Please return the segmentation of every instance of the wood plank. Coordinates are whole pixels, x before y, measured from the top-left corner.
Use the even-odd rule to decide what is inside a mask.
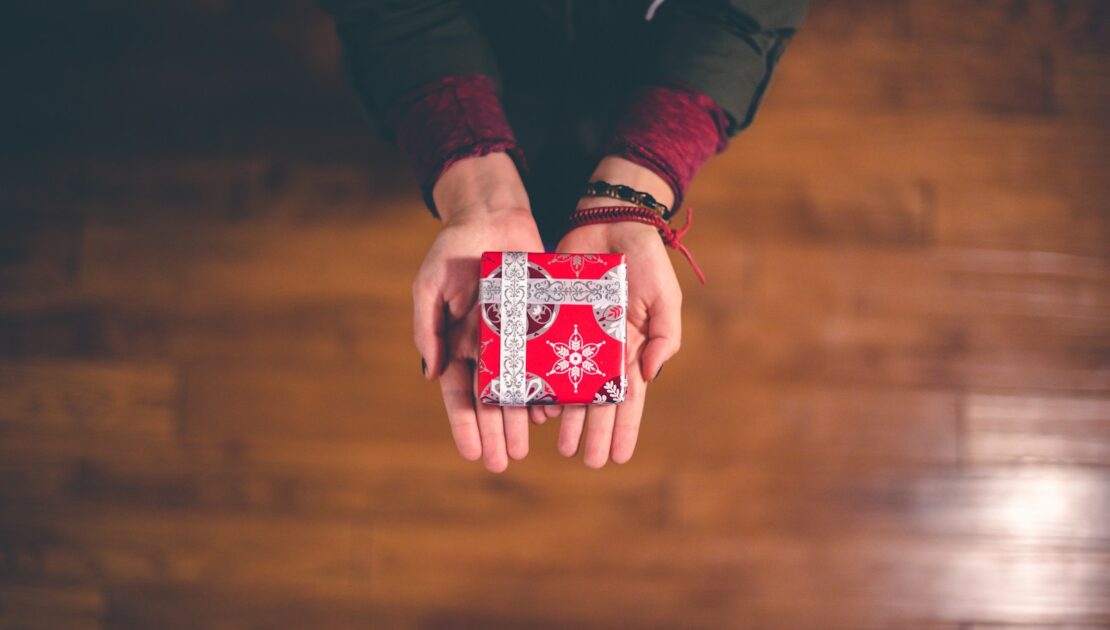
[[[1036,623],[995,623],[989,622],[977,623],[970,623],[969,625],[960,629],[966,628],[968,630],[1106,630],[1108,624],[1104,623],[1054,623],[1050,624]]]
[[[208,304],[196,309],[170,311],[156,307],[114,308],[101,316],[101,327],[104,347],[113,355],[141,360],[170,360],[200,367],[198,371],[236,367],[299,370],[318,364],[327,368],[382,369],[418,375],[418,352],[412,340],[411,305],[405,302],[372,298],[310,300],[288,304]]]
[[[82,223],[75,212],[54,210],[50,212],[37,212],[29,207],[29,202],[13,198],[6,192],[0,203],[0,290],[5,296],[16,292],[29,293],[39,296],[64,293],[73,289],[76,283],[80,252]]]
[[[1110,506],[1110,481],[1106,470],[1042,466],[968,466],[957,469],[936,467],[845,466],[829,469],[837,474],[822,474],[825,462],[813,462],[808,469],[759,468],[736,464],[683,470],[674,488],[680,507],[679,523],[696,529],[741,535],[757,531],[786,531],[801,534],[884,531],[915,532],[923,536],[976,537],[998,541],[1041,542],[1052,548],[1110,548],[1110,530],[1106,526],[1106,506]]]
[[[908,36],[911,28],[909,6],[908,2],[901,0],[876,3],[865,0],[843,0],[837,4],[815,3],[808,6],[806,18],[799,36],[804,38],[851,40],[861,36],[866,37],[873,37],[877,36],[891,38]]]
[[[889,112],[979,112],[1046,116],[1054,114],[1052,59],[1042,49],[1005,40],[996,43],[989,52],[981,45],[950,42],[944,45],[902,37],[812,37],[803,29],[788,49],[787,56],[776,74],[776,82],[766,100],[775,110],[797,114],[814,111]]]
[[[0,351],[7,357],[31,360],[38,358],[111,356],[123,361],[140,362],[174,361],[190,364],[303,368],[308,364],[345,365],[368,362],[382,363],[382,357],[401,357],[408,352],[412,363],[418,362],[418,353],[412,339],[411,306],[407,301],[369,297],[293,301],[289,303],[208,302],[172,309],[160,304],[129,305],[68,298],[56,303],[51,299],[32,298],[25,304],[0,306]]]
[[[33,297],[21,296],[15,297],[16,304],[6,304],[0,310],[0,352],[5,359],[19,359],[32,360],[47,357],[67,359],[94,359],[105,354],[107,342],[102,320],[103,308],[97,305],[73,300],[65,294],[60,299],[52,295],[43,296],[36,291]]]
[[[1110,70],[1106,67],[1110,57],[1110,51],[1104,49],[1098,52],[1080,54],[1060,55],[1055,60],[1055,97],[1060,113],[1070,119],[1090,121],[1096,132],[1105,139],[1110,133],[1105,124],[1110,115],[1105,105],[1110,95]]]
[[[736,237],[746,242],[805,242],[852,245],[922,247],[936,244],[944,247],[1055,252],[1105,258],[1105,241],[1110,235],[1110,224],[1102,211],[1101,201],[1110,190],[1105,182],[1071,183],[1059,180],[994,181],[950,175],[915,179],[909,175],[897,179],[833,175],[818,173],[795,174],[777,173],[755,181],[733,175],[736,184],[715,182],[713,186],[693,185],[690,204],[698,208],[699,223],[728,221],[727,230],[739,230]],[[688,236],[692,242],[699,238],[700,227]]]
[[[806,469],[817,459],[830,466],[855,466],[885,462],[928,462],[936,464],[955,464],[959,457],[958,432],[959,395],[950,391],[858,386],[847,388],[831,386],[739,379],[722,364],[710,370],[681,366],[692,375],[670,374],[670,368],[650,387],[637,458],[649,461],[664,459],[679,467],[690,461],[708,462],[748,461],[793,470]],[[692,379],[709,391],[729,391],[728,397],[700,394],[692,395],[688,387]]]
[[[80,282],[83,295],[122,304],[167,305],[187,309],[215,302],[243,305],[279,299],[287,303],[321,298],[410,300],[413,272],[375,273],[372,282],[369,275],[374,270],[417,269],[424,249],[405,239],[387,238],[388,233],[403,232],[429,244],[435,234],[415,227],[431,219],[424,215],[412,215],[394,220],[372,219],[354,225],[334,224],[306,225],[240,225],[229,227],[220,223],[164,222],[140,228],[91,224],[86,227]]]
[[[313,369],[223,369],[202,367],[189,372],[186,378],[186,405],[184,431],[187,436],[208,439],[244,439],[257,433],[273,437],[321,439],[359,439],[366,440],[390,438],[417,439],[441,434],[446,425],[438,383],[426,383],[420,377],[415,354],[406,353],[413,360],[402,365],[395,358],[379,357],[380,363],[351,368]]]
[[[95,586],[75,584],[61,584],[53,585],[0,583],[0,627],[32,630],[64,627],[76,630],[101,628],[103,616],[107,606],[102,592]]]
[[[7,437],[0,497],[10,508],[35,512],[79,506],[92,510],[157,510],[163,514],[221,514],[253,517],[343,519],[377,523],[423,523],[431,519],[462,523],[519,523],[521,528],[550,527],[561,521],[570,526],[587,513],[594,527],[612,526],[634,518],[649,528],[673,520],[674,505],[665,465],[648,461],[638,466],[620,468],[601,479],[577,462],[565,461],[556,454],[553,430],[544,431],[528,460],[513,464],[509,473],[493,478],[478,464],[463,461],[456,453],[445,427],[434,445],[380,440],[335,442],[252,438],[248,441],[191,441],[178,446],[128,440],[96,440],[26,435]],[[570,503],[577,507],[570,513],[560,507]]]
[[[420,611],[387,611],[355,597],[323,597],[294,592],[264,591],[248,587],[234,588],[199,585],[184,586],[159,582],[122,580],[111,583],[106,589],[107,609],[104,619],[105,626],[113,628],[136,628],[153,627],[186,630],[198,628],[262,628],[321,627],[341,629],[392,628],[418,627],[427,614]]]
[[[674,363],[687,372],[704,363],[703,376],[717,370],[743,378],[800,379],[833,379],[840,382],[939,387],[1023,387],[1083,391],[1104,390],[1110,378],[1104,359],[1108,321],[1104,287],[1108,270],[1103,260],[1032,252],[997,252],[958,250],[900,251],[801,246],[753,246],[740,249],[726,244],[729,234],[708,228],[702,237],[702,265],[723,289],[717,295],[698,288],[687,293],[683,344],[693,352],[677,356]]]
[[[193,514],[186,516],[152,510],[78,509],[43,513],[27,509],[13,525],[10,516],[5,516],[5,545],[12,560],[8,576],[23,580],[102,582],[141,581],[212,587],[253,585],[260,589],[299,593],[303,596],[354,598],[369,596],[371,531],[353,519],[331,519],[315,521],[269,515],[263,518],[221,514]]]
[[[1110,31],[1110,18],[1100,0],[1073,0],[1057,3],[1031,2],[1017,2],[1009,0],[987,0],[970,3],[938,2],[931,0],[908,0],[907,4],[913,37],[943,43],[974,43],[989,49],[1000,44],[1017,42],[1036,45],[1050,45],[1070,52],[1074,50],[1107,50],[1107,35]],[[954,10],[961,11],[961,20],[951,19]]]
[[[25,435],[72,435],[87,439],[97,437],[141,438],[164,442],[173,438],[178,430],[179,384],[176,371],[172,367],[161,364],[136,364],[105,362],[40,361],[31,363],[0,363],[0,423],[6,436],[19,432]]]
[[[725,230],[740,230],[738,238],[746,242],[799,242],[850,245],[858,244],[917,247],[934,242],[936,237],[936,193],[931,181],[908,178],[829,177],[821,173],[780,173],[756,180],[740,176],[734,170],[730,181],[715,179],[696,180],[690,191],[691,206],[698,208],[698,226],[690,234],[691,243],[696,241],[703,230],[704,222],[715,223]]]
[[[992,248],[1013,250],[1057,252],[1105,258],[1107,254],[1106,242],[1110,235],[1110,223],[1107,219],[1103,200],[1110,191],[1110,183],[1073,189],[1057,181],[1046,187],[1043,182],[1024,185],[990,185],[984,182],[945,180],[936,186],[937,207],[936,242],[941,246],[961,248]]]
[[[922,112],[909,116],[896,112],[859,112],[847,123],[836,111],[811,111],[804,115],[769,107],[759,113],[758,123],[745,132],[742,151],[728,151],[707,162],[698,179],[711,178],[725,185],[801,173],[822,173],[822,177],[892,179],[910,176],[927,180],[957,177],[1017,185],[1032,178],[1078,188],[1103,185],[1102,166],[1110,152],[1097,128],[1089,122],[1062,119],[994,116],[970,112]],[[734,198],[724,208],[733,208],[742,196]],[[692,195],[687,200],[696,207],[698,199]]]
[[[1103,465],[1110,461],[1110,400],[1103,397],[1057,397],[1008,392],[978,392],[972,391],[962,401],[963,430],[962,449],[964,460],[971,462],[1046,462]]]
[[[411,194],[416,182],[400,160],[343,159],[326,162],[304,159],[204,155],[200,156],[81,158],[35,158],[20,160],[0,157],[0,167],[7,175],[4,204],[52,217],[62,212],[74,213],[87,221],[111,225],[145,225],[187,217],[190,221],[238,223],[245,221],[270,221],[301,225],[333,221],[356,222],[370,215],[428,214],[421,203]],[[380,158],[396,152],[396,148],[379,148]],[[378,200],[370,208],[367,199]]]
[[[419,602],[492,614],[520,608],[611,623],[672,623],[700,627],[740,622],[777,627],[898,627],[898,620],[956,621],[977,618],[1018,618],[1031,623],[1103,620],[1108,557],[1103,552],[1034,550],[1020,544],[949,538],[908,539],[892,532],[815,538],[809,535],[711,536],[674,531],[644,532],[639,530],[530,532],[526,537],[485,529],[436,528],[379,529],[376,536],[374,569],[388,578],[376,582],[374,600],[392,605]],[[491,576],[480,584],[470,578],[476,571]]]

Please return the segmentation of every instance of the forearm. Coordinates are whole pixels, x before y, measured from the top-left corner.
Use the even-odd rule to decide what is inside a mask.
[[[500,104],[499,74],[491,49],[471,16],[467,3],[457,0],[317,0],[335,18],[351,82],[383,138],[396,143],[418,179],[425,204],[434,216],[438,214],[432,191],[439,177],[461,159],[501,152],[509,155],[521,172],[527,168]]]
[[[639,167],[633,170],[627,163],[614,175],[636,178],[646,185],[652,185],[654,190],[644,190],[629,182],[611,180],[595,172],[594,177],[613,184],[624,184],[651,194],[674,211],[681,203],[686,189],[705,161],[728,146],[725,115],[708,96],[691,89],[675,85],[649,85],[641,88],[617,124],[613,136],[603,149],[603,153]],[[647,170],[656,177],[651,177],[641,172]],[[659,186],[660,181],[664,184],[665,190]]]
[[[527,166],[497,97],[493,80],[481,74],[446,77],[427,83],[401,96],[390,108],[387,118],[390,127],[395,129],[398,147],[409,162],[418,179],[426,206],[434,215],[442,217],[442,205],[433,193],[438,181],[461,162],[478,160],[462,170],[469,172],[481,164],[507,165],[511,168],[478,174],[488,179],[519,181]],[[489,160],[480,158],[491,157],[500,153],[500,158]]]

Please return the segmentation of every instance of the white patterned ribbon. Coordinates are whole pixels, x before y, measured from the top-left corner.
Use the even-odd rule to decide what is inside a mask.
[[[527,252],[503,252],[502,272],[498,294],[500,306],[500,399],[501,405],[523,405],[527,403],[526,372],[526,340],[528,324],[526,314],[528,283]]]
[[[597,280],[528,278],[526,282],[526,304],[561,304],[594,305],[601,303],[622,304],[626,303],[627,281],[622,279],[605,279]],[[501,278],[481,279],[479,290],[479,302],[485,304],[503,302],[503,283]]]

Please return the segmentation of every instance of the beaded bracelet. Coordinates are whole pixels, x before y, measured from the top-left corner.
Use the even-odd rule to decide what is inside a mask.
[[[574,228],[592,224],[635,221],[656,227],[665,245],[676,249],[682,253],[691,265],[700,282],[705,285],[706,280],[704,274],[687,248],[679,240],[688,232],[692,224],[692,209],[687,205],[687,217],[685,225],[680,229],[674,229],[657,213],[647,208],[635,206],[605,206],[575,210],[569,217],[570,227]]]
[[[658,201],[648,193],[636,190],[628,186],[620,184],[613,184],[600,180],[586,183],[582,197],[609,197],[655,211],[665,221],[669,221],[673,215],[674,211]]]

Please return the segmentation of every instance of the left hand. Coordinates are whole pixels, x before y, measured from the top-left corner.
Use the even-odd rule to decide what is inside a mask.
[[[635,222],[584,225],[571,231],[558,244],[557,251],[573,253],[625,253],[628,267],[629,302],[627,312],[626,369],[628,385],[624,402],[614,405],[568,405],[563,408],[558,447],[561,454],[570,458],[577,453],[584,423],[586,427],[584,463],[591,468],[601,468],[611,459],[616,463],[625,463],[631,458],[637,441],[647,386],[658,374],[664,363],[679,350],[681,337],[681,289],[661,238],[655,227]]]

